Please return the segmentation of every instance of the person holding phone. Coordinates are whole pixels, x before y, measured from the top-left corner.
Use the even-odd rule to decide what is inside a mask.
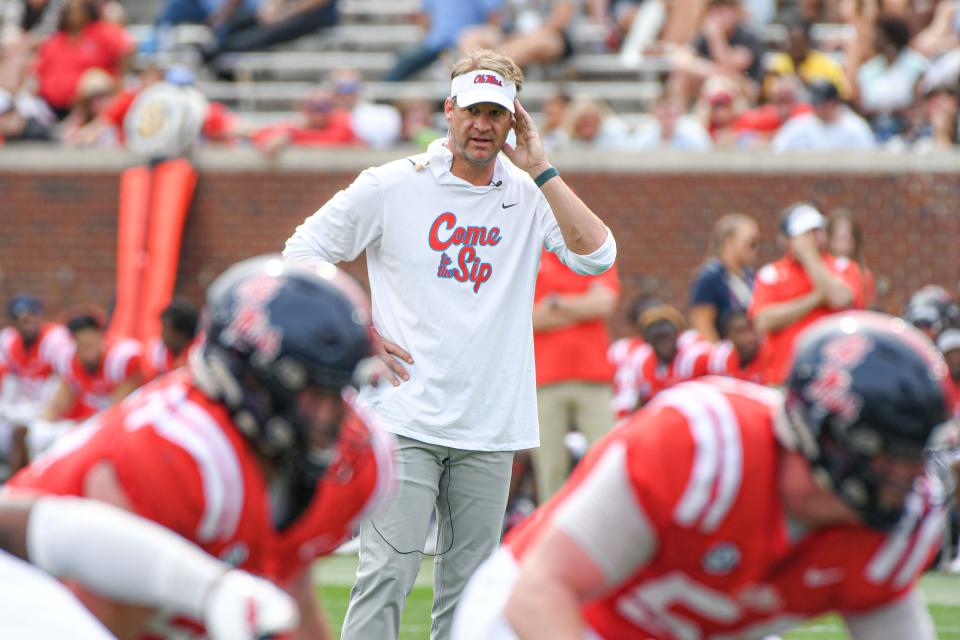
[[[517,99],[524,75],[513,59],[479,48],[453,66],[450,96],[443,106],[449,135],[433,142],[426,152],[366,170],[304,222],[286,243],[286,259],[320,258],[334,263],[354,259],[366,250],[375,329],[383,339],[378,351],[390,369],[390,383],[364,390],[360,396],[378,412],[383,427],[397,436],[398,488],[386,509],[360,523],[361,560],[341,638],[369,640],[397,639],[404,600],[418,572],[432,512],[437,510],[439,523],[431,637],[449,638],[454,607],[469,576],[497,544],[504,513],[514,451],[539,446],[531,317],[536,277],[542,248],[555,253],[566,266],[581,274],[600,274],[613,265],[617,250],[611,231],[565,183],[547,159],[536,125]],[[511,129],[516,133],[516,144],[505,142]]]

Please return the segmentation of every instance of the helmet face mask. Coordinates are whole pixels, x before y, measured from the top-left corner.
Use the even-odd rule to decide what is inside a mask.
[[[949,418],[948,402],[949,392],[944,380],[946,366],[929,341],[904,322],[882,314],[853,312],[831,316],[812,325],[798,338],[795,359],[788,382],[786,409],[796,429],[808,437],[799,439],[809,445],[800,449],[811,463],[816,478],[856,511],[868,526],[883,530],[896,526],[906,507],[908,494],[931,483],[946,485],[946,478],[928,477],[934,470],[932,466],[924,473],[924,460],[935,433]]]
[[[199,388],[228,407],[236,425],[260,456],[303,477],[307,485],[319,478],[331,461],[344,411],[342,391],[352,383],[355,367],[369,355],[370,344],[366,326],[354,306],[337,288],[312,272],[282,263],[277,255],[246,260],[225,271],[209,288],[205,321],[205,342],[190,363]],[[325,396],[325,403],[304,401]]]

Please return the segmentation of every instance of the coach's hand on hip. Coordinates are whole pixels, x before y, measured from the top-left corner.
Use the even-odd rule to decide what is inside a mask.
[[[401,382],[409,379],[409,375],[400,360],[409,364],[413,364],[412,356],[405,350],[395,343],[383,337],[376,331],[376,337],[374,348],[375,353],[386,366],[385,376],[393,386],[399,386]]]

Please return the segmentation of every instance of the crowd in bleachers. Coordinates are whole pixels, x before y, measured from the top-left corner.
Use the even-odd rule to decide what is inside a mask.
[[[446,128],[441,114],[449,59],[474,47],[496,48],[516,59],[527,73],[526,91],[520,94],[544,128],[550,148],[645,150],[667,147],[686,150],[771,148],[776,151],[885,148],[921,151],[953,147],[957,142],[960,6],[955,0],[585,0],[477,0],[380,3],[370,0],[169,0],[144,6],[109,0],[6,0],[0,44],[0,135],[5,141],[46,140],[74,147],[114,148],[125,145],[124,117],[138,92],[157,81],[196,88],[209,99],[203,141],[252,145],[270,156],[286,145],[385,147],[401,144],[420,145]]]

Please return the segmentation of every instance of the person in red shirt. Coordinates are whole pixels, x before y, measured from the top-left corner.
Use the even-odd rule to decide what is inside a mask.
[[[532,451],[539,501],[545,501],[561,486],[569,471],[570,459],[563,439],[573,424],[592,445],[613,426],[614,417],[611,409],[613,368],[605,356],[611,341],[606,321],[616,307],[620,288],[616,267],[599,276],[573,274],[553,253],[544,251],[540,261],[534,297],[533,320],[538,412],[540,427],[540,447]]]
[[[786,240],[787,250],[782,258],[763,267],[757,274],[749,313],[757,329],[766,336],[771,354],[766,375],[767,384],[782,385],[786,378],[796,337],[806,326],[823,316],[850,308],[863,308],[864,304],[861,272],[858,265],[849,259],[835,257],[826,252],[825,217],[810,203],[799,203],[788,208],[782,218],[780,227],[781,235]]]
[[[738,139],[742,141],[749,136],[755,137],[758,143],[767,143],[788,120],[795,116],[814,112],[811,105],[800,100],[801,82],[795,75],[774,75],[769,83],[769,101],[740,115],[734,125]]]
[[[919,332],[887,315],[852,311],[818,321],[801,335],[786,397],[771,388],[715,376],[674,386],[609,434],[584,459],[560,492],[505,538],[502,548],[477,570],[460,600],[452,640],[623,639],[759,638],[801,625],[805,620],[833,611],[841,613],[853,638],[875,640],[933,640],[937,635],[915,583],[939,547],[953,483],[948,465],[928,459],[929,448],[948,425],[950,402],[943,359]]]
[[[190,349],[195,345],[199,319],[199,311],[194,305],[183,299],[174,299],[161,313],[161,335],[147,341],[145,357],[145,376],[148,380],[186,364]]]
[[[322,88],[313,91],[301,105],[299,120],[269,125],[251,133],[251,139],[265,154],[272,155],[288,145],[319,146],[360,146],[361,141],[353,130],[350,113],[344,109],[336,109],[332,93],[327,89]]]
[[[843,257],[855,262],[859,266],[862,276],[863,302],[865,308],[873,308],[877,301],[877,294],[875,278],[873,272],[867,267],[864,255],[862,227],[851,211],[845,208],[834,209],[828,217],[827,232],[828,248],[831,254],[839,258]]]
[[[12,491],[84,496],[116,504],[175,531],[215,557],[281,585],[297,597],[302,614],[298,637],[331,638],[308,571],[314,559],[329,553],[352,534],[359,520],[391,492],[394,477],[392,440],[356,407],[352,387],[357,366],[371,354],[367,320],[335,284],[336,269],[328,264],[327,277],[269,256],[237,263],[208,288],[203,341],[191,354],[188,366],[160,377],[120,404],[94,417],[9,482]],[[204,637],[197,621],[139,614],[84,592],[81,598],[118,637],[159,638]]]
[[[57,370],[60,378],[57,389],[38,417],[30,426],[27,438],[31,455],[36,455],[46,449],[78,423],[119,402],[143,383],[142,347],[138,341],[127,339],[107,342],[104,319],[97,312],[81,311],[74,314],[66,324],[73,341],[73,350],[69,357],[59,360]]]
[[[121,78],[129,66],[130,59],[135,47],[133,40],[121,27],[113,23],[100,19],[99,6],[95,0],[66,0],[64,5],[58,30],[47,38],[39,47],[34,68],[38,83],[38,93],[61,119],[65,117],[73,105],[78,82],[85,71],[91,68],[101,68],[115,79]]]
[[[54,374],[59,362],[67,358],[73,349],[68,331],[62,325],[44,321],[42,316],[43,308],[39,299],[29,295],[16,295],[9,301],[7,311],[12,325],[0,331],[0,366],[5,372],[0,383],[0,427],[9,438],[9,450],[8,465],[12,474],[27,464],[29,458],[26,439],[29,427],[38,417],[51,398],[57,383]],[[0,448],[5,450],[7,443],[3,443]]]

